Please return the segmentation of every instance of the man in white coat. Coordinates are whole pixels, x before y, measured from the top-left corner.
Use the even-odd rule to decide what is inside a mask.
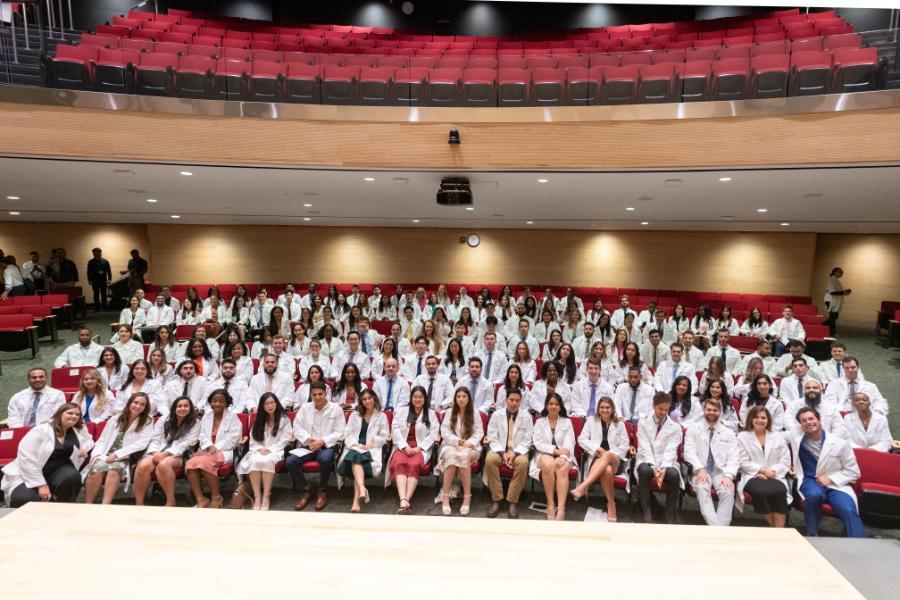
[[[413,383],[413,387],[418,386],[424,387],[427,392],[430,402],[430,406],[436,410],[444,410],[449,409],[452,405],[454,386],[448,375],[438,372],[439,361],[438,357],[432,355],[427,358],[425,363],[426,367],[426,372],[416,378]]]
[[[414,381],[418,376],[425,372],[425,362],[428,356],[428,340],[423,336],[418,336],[415,340],[414,346],[415,350],[411,355],[406,356],[402,368],[402,373],[405,378],[410,381]]]
[[[696,379],[696,372],[693,365],[683,359],[683,354],[684,346],[679,342],[674,342],[669,349],[670,359],[662,362],[656,370],[654,377],[654,384],[657,391],[670,392],[672,388],[673,383],[677,377],[682,376],[688,377],[691,384],[691,394],[696,393],[698,389],[698,383]]]
[[[249,393],[252,400],[250,404],[252,413],[256,411],[259,399],[264,393],[273,392],[283,407],[289,407],[294,397],[294,383],[292,377],[278,369],[278,361],[274,354],[266,354],[263,359],[260,371],[252,377],[249,383]]]
[[[516,347],[520,342],[524,342],[528,346],[531,357],[536,358],[540,356],[539,351],[539,344],[536,339],[530,333],[532,322],[529,318],[525,317],[518,318],[518,329],[515,335],[510,335],[507,344],[507,351],[510,358],[514,356]],[[510,322],[514,321],[514,318],[509,321]]]
[[[769,334],[775,337],[775,342],[774,355],[779,358],[784,354],[791,340],[797,340],[804,341],[806,337],[805,331],[801,322],[793,317],[793,306],[785,306],[783,309],[783,317],[775,320],[769,327]]]
[[[810,375],[817,380],[821,380],[818,368],[818,363],[812,356],[805,354],[805,343],[801,340],[793,339],[788,342],[788,348],[789,352],[781,355],[776,361],[773,367],[774,376],[779,377],[788,377],[791,373],[793,360],[801,357],[805,359],[809,368]]]
[[[629,307],[630,301],[629,297],[626,295],[620,296],[620,307],[613,312],[611,318],[610,323],[614,329],[620,329],[624,324],[624,320],[625,314],[629,313],[634,314],[637,318],[637,313]]]
[[[832,381],[829,385],[825,395],[826,400],[833,402],[841,412],[849,412],[853,410],[853,396],[858,392],[863,392],[870,398],[872,410],[886,416],[889,411],[888,403],[875,384],[864,379],[859,368],[858,360],[854,357],[848,356],[843,361],[843,376]]]
[[[78,334],[78,343],[68,346],[57,358],[54,363],[54,368],[75,367],[89,366],[96,367],[99,363],[100,356],[104,347],[92,341],[93,334],[91,329],[84,327],[79,329]]]
[[[655,390],[652,386],[642,381],[642,374],[640,368],[632,367],[628,369],[627,380],[618,385],[615,392],[614,399],[617,414],[627,421],[637,423],[652,413],[652,407]]]
[[[485,457],[483,474],[485,483],[490,490],[492,502],[487,511],[487,517],[494,518],[499,513],[500,503],[504,498],[502,481],[500,475],[500,467],[504,466],[513,472],[506,495],[508,515],[510,519],[517,519],[519,498],[525,484],[529,465],[529,451],[533,434],[533,421],[527,411],[520,410],[522,403],[522,393],[518,390],[510,390],[507,395],[505,405],[493,413],[488,424],[487,435],[489,449]]]
[[[708,399],[703,404],[704,419],[693,424],[688,428],[685,434],[684,459],[693,469],[692,485],[696,493],[702,516],[709,526],[730,526],[735,499],[735,480],[739,467],[739,453],[735,434],[720,422],[721,406],[718,400]],[[714,503],[712,496],[713,489],[717,492],[718,504]]]
[[[373,390],[381,402],[384,410],[396,410],[403,407],[408,406],[410,398],[410,389],[408,381],[399,375],[399,365],[397,359],[389,358],[384,361],[384,375],[376,378],[373,386]]]
[[[20,427],[34,427],[50,420],[58,408],[65,403],[65,396],[63,392],[47,385],[47,371],[39,367],[30,370],[27,375],[29,386],[11,397],[8,404],[7,426],[11,428]]]
[[[682,440],[682,427],[667,417],[671,406],[671,396],[661,391],[654,396],[652,413],[645,417],[638,425],[638,445],[635,459],[639,497],[645,523],[653,523],[651,507],[651,484],[655,481],[660,490],[664,489],[666,494],[665,519],[667,523],[675,523],[675,511],[682,484],[677,458],[678,448]]]
[[[838,341],[831,343],[830,349],[831,359],[819,363],[819,370],[823,378],[822,382],[826,384],[843,376],[843,359],[847,356],[846,345]]]
[[[495,397],[494,396],[494,386],[482,376],[482,363],[481,359],[477,357],[471,357],[468,361],[468,373],[460,377],[457,382],[456,389],[463,387],[468,389],[473,399],[473,406],[476,411],[489,412],[494,408]],[[453,400],[451,396],[451,406]]]
[[[574,339],[572,343],[573,350],[575,354],[576,360],[580,362],[588,359],[590,354],[592,345],[601,339],[600,336],[595,336],[595,323],[586,320],[583,327],[583,333]]]
[[[705,370],[707,363],[705,356],[701,350],[694,346],[695,334],[691,331],[685,331],[681,333],[680,339],[684,347],[683,355],[684,360],[691,364],[695,371]]]
[[[669,359],[670,348],[662,341],[662,333],[657,330],[651,330],[647,336],[648,341],[640,345],[640,350],[641,356],[645,364],[655,371],[661,364]]]
[[[803,398],[805,391],[804,387],[808,381],[818,381],[809,372],[809,368],[805,359],[801,357],[793,360],[791,364],[792,374],[782,379],[779,386],[781,399],[787,404]]]
[[[804,395],[788,404],[784,416],[784,425],[789,438],[800,433],[800,425],[796,418],[796,416],[802,408],[808,407],[814,409],[818,412],[823,430],[830,435],[833,434],[846,439],[848,438],[846,429],[839,410],[833,401],[824,399],[822,392],[823,388],[821,383],[814,379],[810,379],[804,383]]]
[[[570,393],[565,401],[567,414],[571,417],[593,417],[596,412],[597,404],[602,397],[612,398],[615,393],[611,385],[601,378],[602,365],[599,359],[589,358],[586,364],[586,371],[587,377],[576,382],[572,385]]]
[[[166,299],[163,293],[160,292],[155,295],[155,303],[146,312],[146,321],[141,333],[148,332],[151,336],[155,335],[155,331],[161,326],[173,327],[175,323],[175,312],[171,307],[166,304]]]
[[[247,412],[257,407],[258,403],[258,397],[255,402],[251,399],[248,382],[237,376],[237,367],[235,361],[229,357],[221,361],[220,369],[217,377],[208,381],[208,389],[211,394],[213,390],[223,389],[232,397],[232,411],[236,413]]]
[[[163,419],[168,416],[173,402],[178,398],[183,396],[190,398],[197,410],[202,412],[206,406],[207,398],[207,378],[196,374],[196,364],[190,360],[184,360],[177,365],[177,377],[166,384],[165,389],[165,400],[156,408]]]
[[[823,431],[818,413],[810,408],[803,408],[796,415],[803,431],[792,439],[793,464],[798,480],[798,490],[804,502],[803,510],[807,535],[817,536],[822,513],[822,503],[828,503],[843,523],[846,537],[867,537],[866,530],[860,517],[855,494],[851,486],[860,476],[860,471],[853,451],[848,442],[835,435],[828,435]]]
[[[706,354],[706,366],[713,357],[720,357],[724,361],[726,372],[732,374],[740,373],[740,367],[742,363],[740,352],[729,344],[730,337],[730,333],[727,329],[723,328],[718,330],[717,335],[717,344],[710,347]]]
[[[504,353],[497,350],[496,341],[496,335],[491,332],[486,332],[483,337],[484,350],[476,354],[482,361],[484,378],[493,383],[499,383],[504,381],[508,363],[507,357]]]
[[[371,363],[369,357],[360,349],[360,334],[356,331],[351,331],[346,335],[347,346],[342,350],[333,358],[332,365],[335,373],[341,373],[346,364],[352,362],[358,369],[361,380],[371,379]]]

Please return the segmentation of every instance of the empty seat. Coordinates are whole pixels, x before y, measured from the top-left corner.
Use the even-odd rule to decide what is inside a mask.
[[[361,67],[358,82],[358,99],[360,104],[365,105],[388,105],[391,97],[391,88],[395,71],[395,67],[385,66],[380,67]]]
[[[313,65],[318,63],[318,55],[309,53],[299,52],[295,52],[291,53],[283,53],[282,57],[284,63],[289,63]]]
[[[715,48],[690,48],[685,50],[685,62],[689,62],[703,60],[711,61],[716,60],[718,50]]]
[[[789,46],[787,41],[780,41],[778,42],[770,42],[754,45],[751,49],[751,57],[772,54],[788,54]]]
[[[462,84],[460,92],[460,103],[464,106],[496,106],[496,84],[497,70],[490,68],[469,68],[464,71],[462,77]]]
[[[129,39],[122,39],[120,42],[120,49],[127,50],[136,50],[140,52],[149,52],[153,50],[155,43],[149,40]]]
[[[637,97],[639,103],[660,103],[672,101],[674,97],[675,71],[675,64],[664,64],[644,65],[639,66],[640,82]]]
[[[589,56],[583,55],[567,55],[565,56],[559,56],[557,64],[558,68],[565,69],[572,67],[579,67],[586,68],[589,64]]]
[[[290,102],[319,104],[321,100],[320,83],[320,66],[308,64],[304,62],[288,63],[285,80],[284,99]]]
[[[590,54],[590,67],[607,66],[620,66],[621,62],[621,59],[619,55],[611,54]]]
[[[562,69],[552,68],[538,68],[531,70],[531,103],[537,106],[559,105],[563,103],[565,96],[566,70]]]
[[[463,69],[456,67],[448,68],[436,68],[430,71],[427,81],[427,104],[431,106],[452,106],[459,103],[459,91],[460,81],[463,73]]]
[[[429,69],[421,67],[411,67],[403,69],[397,69],[394,76],[394,83],[392,87],[391,98],[390,104],[394,105],[413,106],[420,106],[424,105],[426,100],[425,85],[425,81],[429,74]]]
[[[810,51],[821,51],[823,47],[823,42],[821,37],[813,37],[811,38],[804,38],[796,39],[791,42],[791,49],[792,53]]]
[[[409,67],[417,67],[431,69],[436,68],[438,58],[433,56],[414,56],[409,58]]]
[[[724,47],[719,49],[717,53],[717,58],[720,60],[728,58],[740,58],[747,59],[750,55],[750,46],[734,46],[732,47]]]
[[[133,65],[140,61],[140,52],[133,50],[113,50],[101,49],[97,60],[94,66],[95,91],[110,93],[133,93]]]
[[[827,51],[842,48],[860,48],[862,45],[862,37],[856,34],[829,36],[822,38],[822,49]]]
[[[220,47],[222,44],[222,38],[213,36],[208,36],[198,35],[194,37],[193,42],[188,42],[196,45],[200,45]]]
[[[520,69],[525,69],[527,66],[527,59],[520,56],[498,56],[498,67],[501,69],[509,68]]]
[[[210,58],[214,60],[219,58],[222,53],[222,49],[216,46],[195,44],[188,44],[187,49],[187,55],[199,57]]]
[[[879,83],[880,69],[877,48],[868,47],[866,48],[839,48],[832,53],[833,59],[833,76],[831,86],[831,91],[836,93],[857,92],[877,89]]]
[[[173,74],[174,69],[178,62],[179,58],[177,54],[155,52],[148,54],[142,54],[140,58],[140,64],[135,66],[135,92],[140,94],[164,96],[172,96],[174,91]]]
[[[637,53],[623,54],[621,57],[621,66],[634,65],[648,65],[652,64],[652,53],[646,52],[641,52]]]
[[[749,60],[745,58],[727,58],[713,62],[713,80],[710,100],[732,100],[743,99],[747,97],[747,89],[749,77]]]
[[[465,69],[469,60],[467,56],[445,56],[438,59],[435,68],[454,68]]]
[[[284,73],[285,69],[295,65],[290,66],[270,61],[261,60],[253,62],[247,80],[247,96],[250,101],[277,102],[284,99],[285,78]],[[314,69],[319,67],[306,65],[298,65],[299,69],[303,67]]]
[[[591,105],[598,104],[600,99],[600,81],[603,67],[583,68],[585,67],[572,67],[567,70],[566,103],[570,105]]]
[[[654,64],[679,64],[685,61],[685,50],[668,50],[661,52],[657,52],[653,54],[653,60]]]
[[[154,36],[156,40],[160,41],[169,42],[188,44],[192,43],[194,36],[190,34],[183,33],[163,32]]]
[[[557,68],[558,62],[557,58],[549,56],[533,56],[525,58],[525,68],[530,69],[553,69]]]
[[[92,64],[97,58],[101,49],[99,46],[85,45],[76,46],[65,44],[57,45],[56,56],[49,62],[52,86],[60,88],[82,90],[93,90],[93,79]]]
[[[527,70],[519,68],[508,68],[501,67],[498,71],[497,88],[498,106],[524,106],[528,104],[529,96],[530,73]]]
[[[95,46],[103,48],[114,49],[119,48],[121,40],[121,38],[115,36],[101,35],[94,35],[86,33],[80,37],[80,45]]]
[[[679,65],[679,84],[675,92],[680,95],[682,102],[703,101],[709,99],[711,78],[712,78],[712,61],[707,60],[687,61],[683,66]]]
[[[471,56],[468,61],[467,65],[467,69],[496,69],[498,65],[498,60],[496,57],[486,56]]]
[[[768,98],[783,97],[787,95],[787,90],[790,65],[790,58],[786,55],[763,55],[750,58],[751,76],[749,94],[749,98]]]
[[[231,48],[250,49],[250,41],[245,39],[240,39],[226,38],[222,40],[221,47],[224,48]]]
[[[791,56],[791,69],[789,87],[790,96],[821,94],[828,93],[832,63],[832,57],[830,53],[818,51],[794,51]]]
[[[174,42],[155,42],[152,51],[158,53],[176,54],[180,56],[187,54],[187,45],[182,43]]]
[[[213,97],[213,74],[216,64],[214,59],[204,56],[183,56],[179,60],[174,76],[175,96],[204,99]]]
[[[250,61],[252,54],[248,49],[238,48],[224,47],[220,58],[227,60],[236,61]]]
[[[368,68],[375,67],[378,59],[373,55],[353,55],[346,58],[346,66],[351,66],[363,68]]]
[[[260,50],[251,50],[252,60],[254,61],[279,62],[283,62],[283,53],[278,51],[268,50]]]
[[[627,104],[635,102],[638,81],[639,69],[637,65],[628,65],[619,67],[603,67],[602,74],[600,100],[601,104]]]
[[[215,98],[222,100],[241,100],[244,96],[244,78],[245,72],[251,68],[251,64],[245,61],[226,60],[221,59],[216,62],[214,74],[214,78]]]
[[[359,67],[324,65],[321,80],[321,102],[327,104],[356,104]]]

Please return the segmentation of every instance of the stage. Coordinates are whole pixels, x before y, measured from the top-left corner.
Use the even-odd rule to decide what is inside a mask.
[[[219,510],[177,508],[31,503],[0,518],[0,582],[3,598],[45,598],[69,592],[86,599],[235,598],[245,599],[301,597],[347,599],[391,597],[472,599],[480,597],[533,598],[722,598],[860,598],[864,597],[795,530],[754,527],[711,528],[703,526],[490,520],[486,519]]]

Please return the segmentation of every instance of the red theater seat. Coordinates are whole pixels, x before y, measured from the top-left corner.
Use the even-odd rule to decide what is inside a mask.
[[[662,103],[672,101],[675,93],[674,87],[675,83],[675,64],[641,65],[639,70],[640,74],[640,84],[638,92],[638,103]]]
[[[707,60],[687,61],[680,69],[680,93],[682,102],[701,101],[709,99],[710,95],[710,89],[712,78],[712,61]]]
[[[34,324],[31,314],[14,314],[12,315],[0,315],[0,351],[9,352],[15,352],[23,350],[31,350],[32,358],[36,355],[38,348],[38,328]]]
[[[529,98],[529,94],[530,74],[527,70],[518,68],[507,68],[501,67],[498,72],[498,105],[502,107],[517,106],[524,106],[528,104]]]
[[[461,94],[461,102],[463,106],[496,106],[496,83],[497,71],[492,68],[470,68],[463,71]]]
[[[178,63],[179,57],[175,54],[154,52],[149,54],[142,54],[140,58],[140,64],[135,67],[135,89],[137,93],[148,95],[167,96],[173,95],[174,89],[173,72]]]
[[[426,101],[425,81],[429,74],[429,69],[420,67],[409,67],[411,68],[398,69],[395,73],[394,80],[394,84],[392,88],[391,105],[416,106],[424,106]]]
[[[600,81],[602,73],[602,67],[587,68],[583,67],[571,67],[567,71],[566,103],[570,105],[591,105],[598,104],[600,100]]]
[[[459,104],[460,88],[460,83],[463,73],[463,69],[458,67],[453,67],[449,68],[436,68],[430,71],[426,84],[427,88],[427,104],[431,106],[453,106]]]
[[[833,77],[831,87],[831,91],[835,93],[843,93],[872,90],[877,88],[880,68],[877,48],[869,47],[865,48],[839,48],[833,51]]]
[[[285,75],[286,65],[270,61],[259,60],[253,62],[249,73],[248,84],[248,98],[253,101],[272,102],[277,102],[284,99]]]
[[[713,62],[713,80],[710,100],[737,100],[746,98],[749,78],[749,60],[745,58],[727,58]]]
[[[752,57],[750,62],[751,74],[749,94],[750,98],[767,98],[784,97],[787,93],[788,82],[790,67],[790,59],[786,54],[782,55],[771,54]]]
[[[558,105],[562,104],[565,96],[566,72],[564,69],[551,68],[537,68],[531,70],[531,101],[533,105],[540,106]]]
[[[791,56],[790,96],[824,94],[829,90],[831,78],[832,60],[831,54],[819,51],[794,51]]]
[[[213,75],[216,67],[216,61],[206,56],[181,56],[174,76],[175,96],[202,99],[212,98],[214,87]]]
[[[140,52],[133,50],[113,50],[101,49],[94,67],[95,88],[97,92],[116,93],[129,93],[133,91],[133,78],[131,73],[134,65],[140,61]]]
[[[396,67],[383,66],[381,67],[361,68],[360,72],[358,88],[358,99],[360,104],[365,105],[388,105],[391,97],[391,88]]]
[[[320,66],[303,63],[288,63],[285,83],[284,100],[290,102],[319,104],[321,99],[320,84]]]
[[[629,104],[635,102],[639,73],[637,64],[619,67],[604,67],[602,71],[601,104]]]
[[[56,55],[50,60],[52,86],[60,88],[82,90],[93,90],[93,75],[92,64],[97,60],[101,47],[92,45],[82,45],[76,46],[65,44],[57,46]]]

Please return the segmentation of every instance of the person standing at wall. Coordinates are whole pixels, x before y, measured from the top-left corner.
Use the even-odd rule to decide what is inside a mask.
[[[29,279],[33,282],[35,291],[43,291],[46,289],[45,284],[46,267],[40,261],[38,251],[33,251],[29,254],[31,259],[22,264],[22,269],[25,279]]]
[[[834,267],[829,276],[824,297],[824,302],[828,312],[828,318],[822,323],[829,326],[830,336],[835,336],[836,332],[836,323],[843,306],[844,297],[848,296],[852,293],[852,289],[844,289],[840,280],[844,273],[840,267]]]
[[[148,263],[144,258],[140,256],[138,249],[133,249],[130,253],[132,258],[128,261],[126,270],[120,272],[121,275],[127,275],[128,279],[129,296],[133,296],[136,290],[145,288],[144,276],[148,270]]]
[[[87,276],[92,288],[94,301],[94,309],[96,313],[107,308],[107,293],[108,285],[112,279],[112,273],[109,261],[102,257],[102,250],[99,248],[92,248],[93,257],[87,264]]]

